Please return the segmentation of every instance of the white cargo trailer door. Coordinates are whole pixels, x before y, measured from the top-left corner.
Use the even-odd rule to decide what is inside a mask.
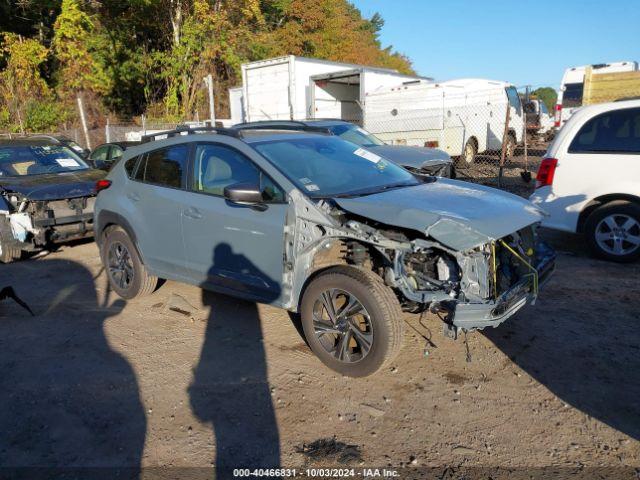
[[[245,70],[245,93],[246,97],[245,104],[247,121],[272,120],[284,120],[291,119],[290,86],[290,63],[288,59],[279,63],[273,63],[264,65],[254,66]]]

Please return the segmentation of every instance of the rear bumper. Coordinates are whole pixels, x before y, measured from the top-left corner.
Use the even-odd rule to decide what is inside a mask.
[[[453,326],[467,331],[481,329],[488,327],[496,327],[511,317],[527,304],[534,304],[539,290],[549,279],[555,269],[556,253],[543,242],[538,242],[536,249],[537,290],[533,276],[524,277],[496,300],[491,302],[481,304],[477,303],[458,303],[454,309],[452,322]]]

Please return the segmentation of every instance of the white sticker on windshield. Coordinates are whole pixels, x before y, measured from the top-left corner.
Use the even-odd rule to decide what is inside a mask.
[[[60,159],[56,159],[56,161],[60,166],[65,167],[75,167],[79,166],[78,162],[75,160],[71,158],[58,158]]]
[[[305,185],[305,188],[309,191],[318,191],[319,189],[319,187],[315,184],[312,183],[310,184]]]
[[[381,159],[381,157],[369,151],[362,148],[359,148],[353,152],[354,154],[366,159],[367,160],[374,163],[378,163]]]
[[[304,177],[299,179],[301,183],[305,184],[309,184],[313,182],[308,178]]]

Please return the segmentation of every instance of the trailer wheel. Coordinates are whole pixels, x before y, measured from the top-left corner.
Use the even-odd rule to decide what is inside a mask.
[[[463,152],[462,158],[466,164],[470,164],[474,163],[476,156],[478,152],[478,147],[475,139],[471,138],[466,142]]]

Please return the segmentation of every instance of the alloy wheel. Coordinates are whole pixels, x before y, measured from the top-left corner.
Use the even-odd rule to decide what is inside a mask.
[[[597,224],[595,232],[595,239],[598,246],[604,251],[609,254],[619,256],[631,254],[637,250],[640,246],[640,224],[637,219],[625,214],[613,214],[604,218]]]
[[[366,309],[358,299],[351,293],[338,289],[330,289],[322,292],[319,297],[315,300],[313,308],[313,324],[316,337],[324,349],[338,360],[347,363],[355,363],[365,358],[370,352],[373,342],[373,328],[370,316]]]
[[[126,246],[120,242],[116,241],[111,244],[108,253],[107,262],[109,275],[113,282],[120,288],[124,290],[128,289],[132,283],[134,278],[134,268],[130,253]]]

